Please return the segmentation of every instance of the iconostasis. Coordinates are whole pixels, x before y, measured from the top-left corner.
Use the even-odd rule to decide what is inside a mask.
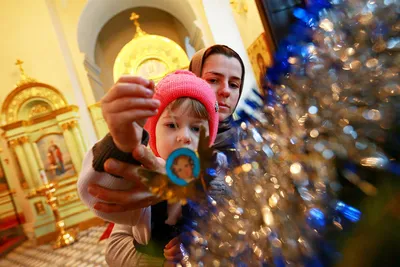
[[[86,148],[79,123],[78,106],[69,105],[59,90],[47,84],[39,82],[26,76],[20,66],[22,79],[17,86],[5,99],[2,106],[1,119],[2,137],[7,145],[8,154],[10,158],[3,153],[2,158],[5,176],[11,186],[20,188],[23,195],[16,198],[17,206],[21,207],[23,201],[28,201],[28,207],[24,206],[22,215],[26,220],[25,232],[33,237],[40,243],[49,241],[52,234],[56,231],[53,213],[44,196],[37,191],[45,185],[52,182],[56,184],[56,193],[58,210],[67,227],[77,225],[95,216],[80,202],[76,188],[76,183]],[[0,210],[6,210],[12,207],[0,205]],[[0,195],[6,188],[0,187]],[[8,164],[11,159],[16,164]]]

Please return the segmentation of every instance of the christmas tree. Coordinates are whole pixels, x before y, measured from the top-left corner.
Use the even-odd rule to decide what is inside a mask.
[[[190,266],[330,266],[338,264],[345,266],[372,266],[386,261],[377,248],[387,245],[400,237],[395,229],[399,224],[399,177],[400,173],[399,156],[399,110],[400,100],[399,74],[400,24],[399,20],[400,6],[399,1],[383,0],[366,1],[358,0],[309,0],[306,9],[295,9],[294,14],[298,19],[290,34],[280,45],[274,58],[275,65],[267,71],[264,89],[265,97],[260,95],[263,105],[251,100],[246,102],[255,110],[251,115],[241,112],[239,123],[241,139],[238,149],[242,161],[240,166],[228,171],[225,180],[231,190],[231,194],[218,201],[209,198],[205,203],[197,203],[196,209],[199,215],[187,241]],[[388,265],[397,260],[393,255],[389,254]]]

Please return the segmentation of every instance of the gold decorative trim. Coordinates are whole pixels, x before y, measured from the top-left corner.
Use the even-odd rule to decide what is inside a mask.
[[[73,120],[63,123],[60,125],[63,130],[65,131],[69,129],[71,129],[75,127],[77,127],[78,123],[76,120]]]
[[[67,194],[63,194],[61,197],[60,195],[57,199],[59,204],[60,200],[62,203],[62,205],[67,205],[75,202],[75,200],[80,200],[78,194],[76,193],[71,193]],[[60,204],[59,205],[60,207]]]
[[[60,125],[63,130],[63,131],[67,131],[69,128],[69,123],[67,122],[68,123],[64,123]]]
[[[79,204],[83,205],[80,199],[79,200],[79,196],[77,199],[75,199],[72,201],[60,204],[58,204],[58,207],[61,208],[67,206],[71,204],[79,203]],[[57,199],[58,202],[61,199]],[[73,207],[79,206],[80,205],[77,205]],[[71,208],[73,208],[72,206]]]
[[[87,107],[89,110],[94,107],[101,107],[101,102],[97,102],[95,103],[87,106]]]
[[[18,140],[14,139],[9,141],[8,142],[8,146],[14,149],[15,147],[19,145]]]
[[[18,137],[10,140],[8,142],[9,147],[14,148],[19,145],[23,145],[25,143],[29,142],[29,140],[27,136],[20,136],[22,137]]]
[[[22,145],[29,142],[29,140],[27,136],[24,136],[20,137],[17,139],[20,144]]]
[[[3,107],[1,112],[4,120],[3,123],[11,123],[17,120],[18,111],[22,103],[32,96],[47,99],[46,94],[50,96],[49,100],[54,103],[60,107],[64,107],[67,106],[67,102],[64,96],[54,87],[44,83],[36,82],[30,82],[25,84],[24,84],[17,87],[8,95],[4,102]],[[44,88],[48,90],[48,93],[42,94],[44,92],[36,92],[36,87]],[[23,91],[28,89],[32,89],[30,91],[24,92]],[[14,100],[18,99],[18,101]]]
[[[49,132],[51,133],[47,133],[41,136],[32,142],[35,143],[39,142],[39,141],[47,136],[52,135],[63,135],[63,133],[61,132]]]
[[[73,120],[69,122],[71,126],[71,128],[74,128],[78,126],[78,122],[75,120]]]
[[[62,181],[70,178],[75,176],[76,175],[72,175],[70,176],[64,177],[56,182],[53,181],[54,187],[58,189],[61,188],[68,187],[66,186],[72,185],[77,183],[77,178],[71,181],[61,185],[59,185],[60,181]],[[39,196],[42,197],[44,197],[36,192],[42,189],[47,186],[45,185],[44,185],[36,189],[32,189],[26,196],[27,199],[31,199]],[[47,184],[48,187],[50,185],[48,184]]]
[[[0,205],[7,204],[7,203],[11,203],[13,201],[11,199],[7,199],[7,200],[0,202]]]
[[[31,189],[26,195],[26,199],[31,199],[37,197],[43,197],[42,195],[38,194],[36,190],[35,189]]]
[[[11,213],[14,213],[15,211],[16,210],[13,209],[0,213],[0,218],[3,218],[3,215]]]
[[[77,188],[75,187],[76,188],[72,188],[72,189],[60,192],[57,191],[54,196],[56,197],[63,196],[61,195],[69,193],[73,192],[77,192]],[[58,189],[60,188],[59,186]]]
[[[4,131],[8,131],[17,128],[24,126],[28,126],[36,124],[52,119],[56,118],[58,115],[72,111],[76,112],[80,109],[75,105],[71,105],[69,106],[58,109],[39,117],[34,118],[31,120],[25,121],[25,120],[13,122],[5,125],[2,125],[0,128],[4,130]]]
[[[71,175],[69,176],[61,178],[63,179],[58,180],[57,188],[63,188],[71,185],[76,184],[78,179],[77,178],[73,180],[60,185],[60,182],[63,181],[64,181],[70,178],[75,176],[76,175]]]
[[[17,192],[14,190],[9,190],[5,192],[0,195],[0,199],[1,198],[11,195],[13,195]]]
[[[27,132],[25,133],[30,133],[41,132],[46,129],[51,128],[57,126],[57,124],[53,124],[51,125],[45,126],[38,129]]]
[[[48,107],[41,104],[36,104],[36,105],[32,107],[28,115],[28,118],[31,119],[35,117],[37,117],[47,113],[51,112]]]
[[[6,125],[1,126],[1,128],[5,131],[6,131],[17,128],[25,126],[27,126],[30,124],[26,121],[16,121],[18,122],[14,122]]]
[[[232,8],[237,14],[241,14],[249,12],[248,11],[248,5],[246,1],[247,0],[230,0],[230,4],[232,7]]]
[[[80,109],[78,107],[74,105],[70,105],[70,106],[55,110],[50,113],[48,113],[45,115],[35,118],[32,119],[32,124],[36,124],[41,122],[56,118],[56,116],[60,115],[64,113],[70,112],[72,111],[76,112]]]

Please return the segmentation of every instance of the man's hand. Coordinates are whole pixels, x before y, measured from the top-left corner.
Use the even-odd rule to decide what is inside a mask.
[[[88,193],[102,201],[95,204],[94,207],[96,210],[108,213],[139,209],[153,205],[161,201],[161,200],[150,193],[145,185],[141,183],[141,179],[137,171],[141,166],[131,164],[118,161],[114,159],[108,159],[105,163],[104,167],[107,172],[113,175],[119,176],[134,183],[134,188],[128,191],[114,190],[109,189],[93,184],[89,185],[88,189]],[[140,144],[133,152],[133,157],[137,160],[142,163],[143,167],[163,173],[165,173],[165,161],[160,158],[157,158],[152,152],[144,146]]]

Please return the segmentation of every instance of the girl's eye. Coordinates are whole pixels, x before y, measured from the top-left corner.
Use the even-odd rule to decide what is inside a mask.
[[[196,126],[192,126],[194,127],[191,127],[191,130],[195,132],[199,132],[200,131],[200,127]]]
[[[219,81],[217,79],[213,78],[207,80],[209,84],[215,84]]]
[[[170,123],[166,124],[166,127],[173,129],[177,128],[175,127],[177,126],[173,123]]]

